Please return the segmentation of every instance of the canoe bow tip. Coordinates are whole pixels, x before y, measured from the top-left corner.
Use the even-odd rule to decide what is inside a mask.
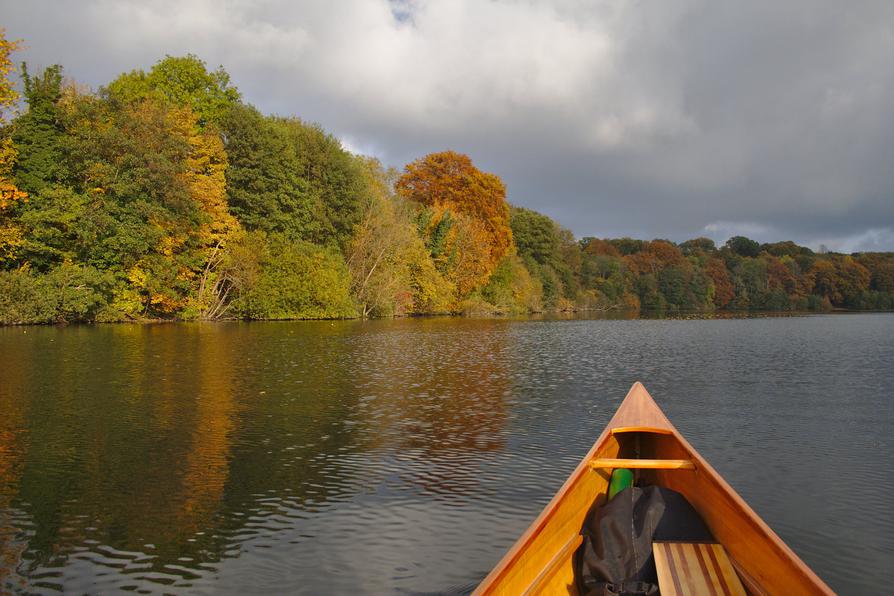
[[[644,385],[641,381],[637,380],[633,384],[628,392],[627,396],[625,398],[625,402],[628,398],[641,399],[646,399],[649,401],[654,402],[654,399],[653,399]]]
[[[676,431],[664,413],[641,382],[637,380],[633,384],[625,398],[609,424],[609,428],[624,426],[651,426],[668,430]]]

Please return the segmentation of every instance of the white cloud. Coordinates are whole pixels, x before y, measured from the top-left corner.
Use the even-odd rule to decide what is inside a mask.
[[[811,242],[810,246],[816,251],[822,245],[836,252],[848,253],[859,252],[869,252],[890,251],[894,245],[894,228],[872,228],[863,232],[847,236],[825,237]]]

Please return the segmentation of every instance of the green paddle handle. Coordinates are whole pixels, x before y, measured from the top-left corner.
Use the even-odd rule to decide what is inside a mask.
[[[608,500],[611,500],[616,494],[629,487],[633,486],[634,480],[634,475],[631,470],[622,468],[614,469],[611,475],[608,496]]]

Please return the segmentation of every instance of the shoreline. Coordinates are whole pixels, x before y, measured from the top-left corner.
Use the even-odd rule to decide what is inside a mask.
[[[213,319],[138,319],[115,321],[67,321],[36,323],[0,323],[0,328],[57,327],[80,326],[144,326],[200,323],[205,324],[293,322],[375,321],[424,319],[521,320],[695,320],[804,317],[809,316],[869,314],[894,314],[894,310],[855,310],[838,308],[824,311],[799,310],[795,311],[727,310],[715,311],[674,311],[602,309],[583,309],[571,311],[545,311],[529,313],[491,313],[477,312],[472,314],[454,313],[432,313],[377,317],[282,318],[256,319],[235,318]]]

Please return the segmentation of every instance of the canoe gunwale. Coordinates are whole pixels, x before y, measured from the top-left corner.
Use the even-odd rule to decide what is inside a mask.
[[[762,545],[769,546],[777,558],[791,568],[789,575],[796,575],[803,583],[804,593],[835,594],[832,590],[794,553],[672,425],[640,382],[635,382],[616,412],[596,441],[562,486],[534,521],[475,590],[474,595],[500,593],[500,583],[526,553],[527,549],[549,525],[564,500],[588,474],[603,474],[607,480],[609,469],[592,468],[592,462],[611,440],[633,433],[649,433],[659,436],[670,436],[693,464],[695,469],[656,469],[648,471],[656,473],[659,480],[664,480],[666,475],[694,474],[700,476],[704,475],[735,512]],[[750,593],[759,594],[768,593],[759,582],[730,551],[730,558],[737,572]],[[549,570],[545,566],[536,576],[538,580]],[[538,583],[532,582],[529,587],[534,588]]]
[[[611,436],[607,428],[558,491],[534,521],[514,544],[504,557],[485,578],[474,592],[472,596],[478,596],[484,594],[502,578],[523,554],[525,548],[544,528],[556,513],[558,505],[586,473],[606,473],[605,470],[591,470],[589,463],[606,438]]]

